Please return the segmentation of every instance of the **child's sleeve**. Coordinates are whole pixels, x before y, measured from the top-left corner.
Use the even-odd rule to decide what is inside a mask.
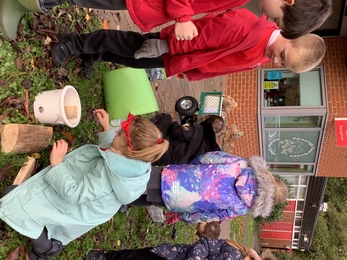
[[[213,152],[209,152],[202,155],[192,160],[190,164],[230,164],[235,162],[238,161],[244,160],[243,158],[220,151],[215,151]]]
[[[165,0],[166,9],[165,11],[171,18],[177,22],[184,22],[191,21],[194,14],[194,10],[192,9],[192,5],[193,1],[191,0]]]
[[[217,221],[221,221],[236,217],[240,215],[240,213],[237,213],[230,209],[216,209],[216,210],[205,212],[204,211],[192,213],[179,213],[179,220],[188,223],[208,222]]]
[[[114,128],[109,129],[111,130],[100,132],[98,134],[98,143],[100,147],[104,148],[108,148],[112,142],[114,137],[115,137],[116,133],[116,129]]]

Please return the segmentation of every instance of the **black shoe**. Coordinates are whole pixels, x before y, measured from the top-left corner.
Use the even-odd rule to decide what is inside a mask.
[[[63,249],[64,246],[63,246],[62,242],[54,239],[52,239],[52,248],[48,251],[44,253],[41,253],[35,250],[35,248],[34,248],[28,253],[29,257],[29,259],[37,259],[39,260],[50,259],[54,257],[59,255]]]
[[[90,79],[88,80],[92,79],[93,69],[93,64],[91,63],[86,62],[82,59],[83,70],[87,79]]]
[[[106,260],[105,253],[107,252],[96,250],[90,250],[87,255],[86,258],[86,260]]]
[[[57,67],[61,65],[67,58],[74,54],[73,51],[73,49],[72,42],[69,40],[68,35],[64,35],[60,37],[59,38],[59,42],[53,44],[51,50],[51,55],[53,63],[53,65]]]
[[[118,211],[118,212],[122,213],[126,213],[130,207],[131,206],[125,205],[121,205],[121,206]]]

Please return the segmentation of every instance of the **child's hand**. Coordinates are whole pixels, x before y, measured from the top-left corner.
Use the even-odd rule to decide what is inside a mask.
[[[67,152],[68,146],[67,142],[63,140],[59,140],[54,143],[53,144],[52,150],[50,156],[50,162],[52,166],[54,166],[62,162],[64,157]]]
[[[176,38],[176,40],[190,40],[194,38],[194,37],[198,35],[198,32],[196,27],[192,21],[187,21],[189,22],[176,22],[175,26],[174,31]]]
[[[103,109],[97,109],[92,112],[96,115],[96,116],[98,120],[103,128],[104,131],[107,131],[111,129],[109,122],[109,114]]]

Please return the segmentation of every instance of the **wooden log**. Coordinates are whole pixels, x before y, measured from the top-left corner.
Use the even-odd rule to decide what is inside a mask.
[[[53,133],[53,128],[46,126],[42,126],[23,124],[7,124],[3,126],[1,132],[1,144],[3,153],[8,153],[17,154],[38,152],[42,151],[49,143],[52,137]]]
[[[33,171],[35,167],[35,158],[31,157],[28,156],[28,160],[23,167],[22,166],[20,170],[18,173],[13,183],[13,185],[18,185],[22,183],[30,177],[31,177]]]

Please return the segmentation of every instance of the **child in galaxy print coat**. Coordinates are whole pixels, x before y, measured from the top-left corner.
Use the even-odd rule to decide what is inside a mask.
[[[217,221],[224,220],[244,215],[249,214],[255,217],[259,216],[266,217],[270,214],[275,204],[284,203],[288,195],[288,190],[286,186],[282,181],[276,180],[269,171],[265,159],[258,156],[254,156],[248,159],[241,158],[221,151],[207,153],[194,159],[191,164],[175,165],[170,165],[163,167],[153,167],[150,179],[147,185],[147,194],[143,195],[131,204],[137,206],[146,206],[150,205],[165,206],[170,212],[167,216],[167,222],[171,224],[177,221],[182,221],[190,223]]]

